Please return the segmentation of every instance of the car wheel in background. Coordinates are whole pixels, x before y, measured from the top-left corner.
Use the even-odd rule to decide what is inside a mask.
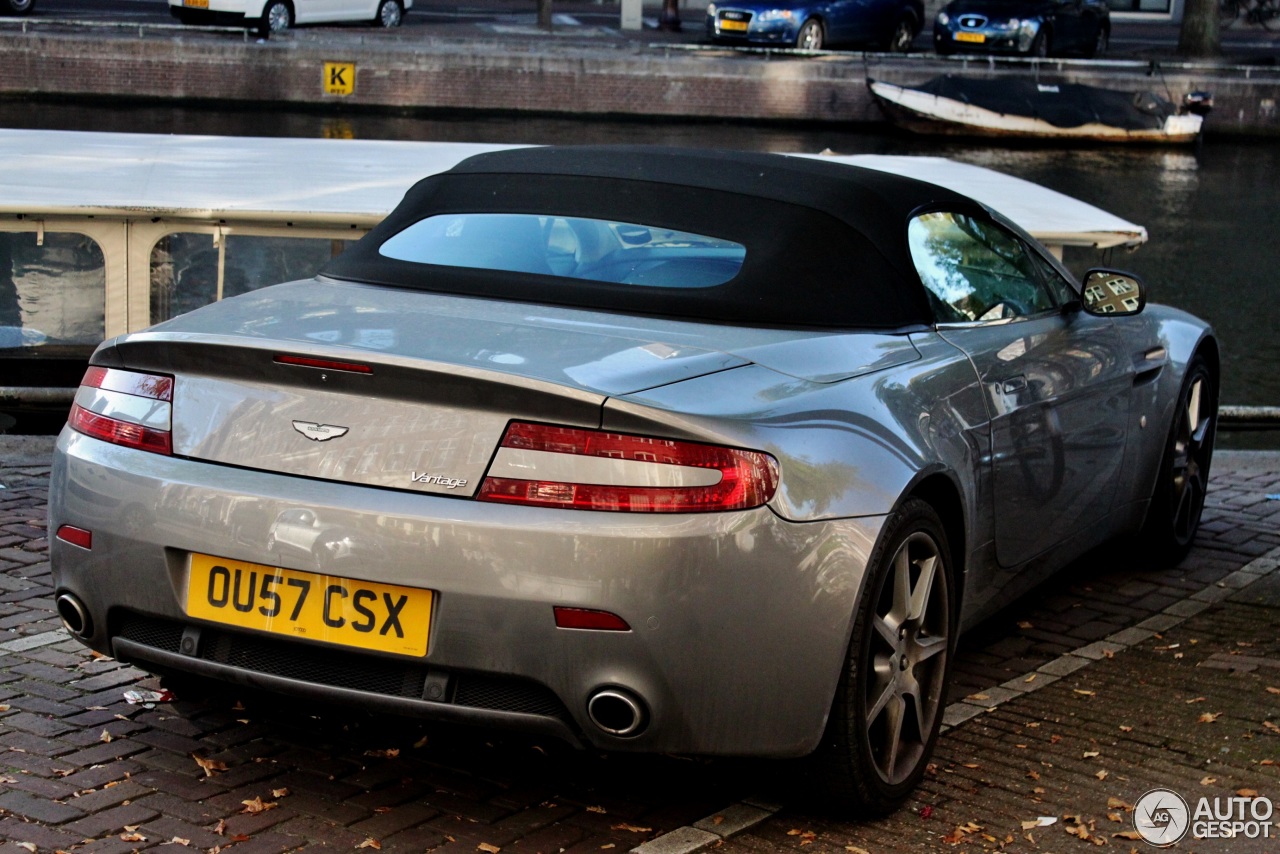
[[[1093,43],[1089,50],[1088,57],[1093,58],[1101,57],[1105,55],[1107,51],[1109,43],[1109,32],[1107,28],[1104,24],[1100,23]]]
[[[4,0],[0,5],[0,13],[12,15],[24,16],[30,13],[33,9],[35,5],[35,0]]]
[[[374,24],[387,28],[399,27],[403,18],[403,10],[398,0],[381,0],[374,20]]]
[[[923,500],[909,499],[889,518],[870,562],[856,614],[849,649],[821,746],[813,758],[825,792],[837,805],[863,815],[883,815],[899,806],[924,775],[939,729],[945,705],[954,632],[953,573],[951,554],[943,524],[934,509]]]
[[[916,32],[915,19],[909,15],[903,15],[891,32],[885,44],[886,49],[891,52],[905,53],[910,51]]]
[[[258,28],[259,33],[264,36],[285,31],[293,25],[293,13],[291,5],[285,0],[269,0],[263,11]]]
[[[824,42],[824,34],[821,22],[812,18],[804,22],[798,33],[796,43],[797,49],[814,50],[822,49]]]
[[[1035,37],[1029,49],[1028,54],[1033,57],[1045,58],[1049,56],[1052,48],[1052,34],[1047,27],[1042,26]]]
[[[1188,555],[1198,529],[1205,499],[1216,431],[1218,382],[1214,372],[1202,354],[1195,354],[1187,368],[1145,524],[1139,539],[1141,556],[1146,560],[1155,560],[1159,566],[1175,565]]]

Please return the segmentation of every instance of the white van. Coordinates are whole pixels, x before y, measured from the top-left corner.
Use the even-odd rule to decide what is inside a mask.
[[[364,21],[383,27],[399,27],[405,13],[413,4],[413,0],[168,0],[171,14],[184,24],[215,24],[254,27],[263,35],[283,31],[296,24]]]

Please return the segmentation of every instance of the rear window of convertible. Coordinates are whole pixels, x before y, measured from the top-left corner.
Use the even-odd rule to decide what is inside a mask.
[[[433,215],[410,225],[382,243],[378,253],[390,259],[424,264],[539,274],[601,282],[660,288],[704,288],[727,283],[739,273],[747,253],[744,245],[732,241],[665,228],[602,219],[524,214],[474,213]]]

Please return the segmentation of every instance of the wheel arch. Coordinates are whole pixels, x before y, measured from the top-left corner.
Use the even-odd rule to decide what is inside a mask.
[[[925,474],[910,487],[899,503],[910,498],[917,498],[929,504],[937,513],[943,524],[952,561],[954,590],[952,605],[956,617],[960,614],[966,576],[967,534],[967,517],[960,489],[952,474],[944,470],[936,470]]]

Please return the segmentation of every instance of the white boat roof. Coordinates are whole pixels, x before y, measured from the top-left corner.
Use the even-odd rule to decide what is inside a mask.
[[[175,219],[226,220],[371,227],[393,209],[411,185],[425,176],[446,170],[466,157],[486,151],[517,146],[467,143],[166,135],[0,129],[0,213],[35,218],[43,216],[133,216],[138,214]],[[1062,193],[992,170],[937,157],[808,155],[906,175],[945,186],[972,197],[1003,213],[1047,245],[1134,246],[1147,240],[1146,229]]]

